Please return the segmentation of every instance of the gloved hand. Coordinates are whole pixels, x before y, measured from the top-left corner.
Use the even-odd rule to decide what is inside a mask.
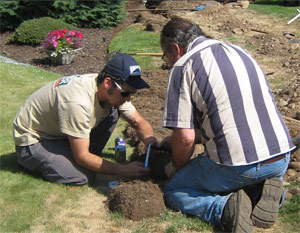
[[[165,173],[166,175],[169,179],[171,178],[175,175],[176,171],[177,171],[172,162],[172,161],[170,162],[166,165],[164,171],[165,169]]]

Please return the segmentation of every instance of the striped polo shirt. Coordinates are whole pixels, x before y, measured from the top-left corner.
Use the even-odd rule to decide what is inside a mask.
[[[201,133],[201,140],[205,148],[205,155],[218,163],[226,165],[246,165],[269,159],[277,155],[288,152],[294,147],[287,128],[275,104],[269,85],[263,72],[254,59],[243,49],[235,45],[203,37],[199,37],[188,46],[187,53],[180,58],[174,65],[170,74],[168,87],[162,122],[162,127],[173,128],[180,128],[199,129]]]

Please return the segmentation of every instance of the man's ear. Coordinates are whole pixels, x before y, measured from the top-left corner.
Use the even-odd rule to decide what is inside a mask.
[[[178,59],[185,54],[186,51],[187,50],[181,47],[176,43],[172,42],[170,42],[171,51],[170,52],[174,54],[177,58]]]
[[[112,81],[110,77],[105,77],[104,81],[103,82],[105,88],[107,89],[111,87],[112,85]]]

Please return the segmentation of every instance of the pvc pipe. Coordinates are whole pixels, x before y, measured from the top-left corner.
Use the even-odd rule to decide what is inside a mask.
[[[290,24],[291,23],[299,17],[300,17],[300,12],[300,11],[298,8],[297,10],[299,13],[298,15],[297,15],[288,22],[287,24]]]
[[[146,156],[144,164],[144,167],[147,168],[148,166],[149,157],[151,144],[148,144],[147,149]]]

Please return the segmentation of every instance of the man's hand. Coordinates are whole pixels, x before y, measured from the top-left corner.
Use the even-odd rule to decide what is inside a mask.
[[[121,169],[120,167],[120,174],[118,175],[125,177],[131,178],[135,178],[147,175],[150,171],[150,168],[145,168],[143,163],[136,161],[125,165],[122,165]]]
[[[145,139],[144,140],[145,147],[148,148],[146,147],[150,144],[153,146],[158,146],[158,144],[157,140],[154,136],[150,136],[152,137],[149,137]]]
[[[157,147],[158,145],[157,139],[153,136],[151,137],[149,137],[144,140],[145,147],[144,149],[144,153],[146,153],[148,148],[148,145],[151,145],[151,151],[153,147]]]
[[[166,165],[164,171],[165,169],[165,173],[166,175],[169,179],[171,178],[175,175],[176,171],[176,169],[173,164],[172,161],[170,162]]]

